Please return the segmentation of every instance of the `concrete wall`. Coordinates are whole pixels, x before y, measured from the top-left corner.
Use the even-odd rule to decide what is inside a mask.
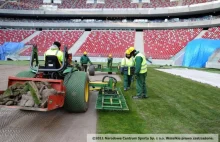
[[[79,28],[104,29],[108,28],[119,29],[165,29],[184,28],[189,28],[208,27],[219,26],[220,24],[220,19],[214,19],[212,20],[197,21],[189,22],[184,22],[164,23],[50,23],[52,22],[47,23],[43,23],[37,22],[33,23],[21,22],[0,22],[0,27],[20,27],[39,28],[37,27],[46,28]]]
[[[187,6],[178,6],[174,7],[158,8],[144,8],[130,9],[132,8],[124,9],[68,9],[48,10],[16,10],[0,9],[0,14],[20,15],[43,16],[66,16],[77,17],[81,16],[88,17],[95,17],[93,16],[100,17],[112,16],[121,17],[119,16],[124,17],[124,16],[128,17],[135,16],[142,17],[165,16],[170,15],[168,16],[175,15],[186,15],[209,12],[220,11],[220,1],[212,1],[214,2],[209,2],[200,4],[196,4]]]

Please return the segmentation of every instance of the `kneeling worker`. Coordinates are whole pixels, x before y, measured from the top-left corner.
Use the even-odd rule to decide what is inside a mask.
[[[125,58],[122,59],[121,64],[121,73],[123,74],[124,82],[124,89],[125,91],[129,89],[130,89],[130,87],[132,80],[132,76],[134,73],[135,68],[134,65],[135,65],[133,57],[131,57],[130,52],[131,51],[127,50],[126,49]]]
[[[61,65],[62,65],[63,57],[63,53],[64,52],[60,51],[61,44],[59,42],[55,41],[51,47],[44,53],[44,59],[45,61],[45,57],[48,55],[53,55],[57,56],[58,60],[60,64]]]
[[[87,67],[88,61],[91,65],[92,63],[87,55],[87,53],[85,50],[84,54],[80,59],[81,66],[83,67],[85,72],[87,72]]]

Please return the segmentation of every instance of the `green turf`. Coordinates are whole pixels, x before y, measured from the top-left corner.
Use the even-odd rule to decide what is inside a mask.
[[[153,68],[148,68],[147,86],[148,90],[149,98],[144,100],[134,100],[130,97],[136,93],[135,84],[132,85],[132,90],[125,92],[124,93],[126,99],[130,110],[129,112],[116,112],[98,111],[98,120],[97,133],[105,134],[106,133],[113,133],[124,134],[135,133],[142,134],[146,133],[151,134],[196,134],[209,133],[220,134],[220,89],[204,84],[199,83],[186,79],[166,73],[158,71]]]

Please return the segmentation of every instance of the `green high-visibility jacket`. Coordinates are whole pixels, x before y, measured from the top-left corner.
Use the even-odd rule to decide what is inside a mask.
[[[84,55],[80,58],[80,63],[83,64],[88,64],[88,61],[91,65],[92,63],[89,58],[88,56]]]

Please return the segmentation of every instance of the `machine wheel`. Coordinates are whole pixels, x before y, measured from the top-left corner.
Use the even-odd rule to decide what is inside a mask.
[[[72,112],[86,112],[88,108],[89,96],[89,79],[86,73],[86,72],[79,71],[75,71],[75,72],[67,74],[64,79],[64,84],[66,88],[66,95],[64,105],[64,107],[67,111]]]
[[[19,72],[16,76],[17,77],[23,77],[30,78],[34,78],[36,74],[30,71],[21,71],[23,72]]]
[[[95,74],[95,66],[94,65],[90,65],[89,68],[89,74],[90,76],[94,76]]]

